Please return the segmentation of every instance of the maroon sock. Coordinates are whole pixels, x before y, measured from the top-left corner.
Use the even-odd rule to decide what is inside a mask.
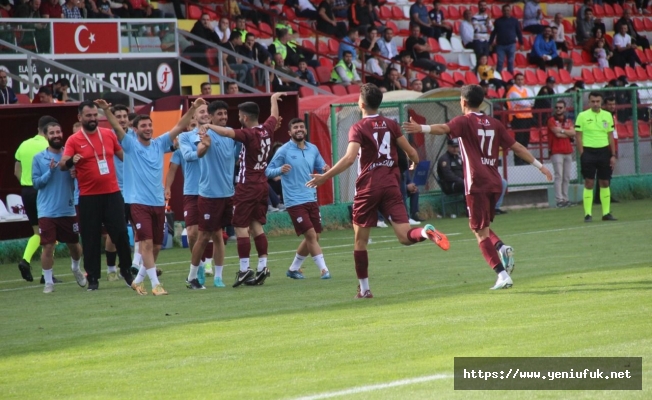
[[[358,279],[364,279],[368,278],[368,254],[366,250],[355,250],[354,253],[355,268]]]
[[[237,246],[238,254],[239,258],[250,258],[251,244],[249,237],[238,237],[237,240]]]
[[[255,237],[254,240],[255,246],[259,257],[264,256],[266,256],[268,252],[268,241],[265,234],[264,233]]]
[[[408,231],[408,238],[412,243],[416,243],[421,242],[426,240],[427,239],[423,237],[421,233],[423,228],[413,228]]]
[[[208,258],[212,259],[213,257],[213,243],[211,242],[209,242],[206,246],[203,253],[202,257],[202,261]]]
[[[490,239],[493,246],[497,249],[499,249],[503,244],[503,243],[499,237],[491,230],[489,231],[490,235]]]
[[[491,238],[486,238],[479,243],[480,250],[488,265],[492,268],[494,268],[499,265],[502,265],[500,258],[497,251],[492,243]]]

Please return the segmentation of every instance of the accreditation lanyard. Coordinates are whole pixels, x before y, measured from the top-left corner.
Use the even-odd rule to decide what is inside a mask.
[[[81,132],[93,150],[98,166],[100,175],[105,175],[109,173],[108,165],[106,159],[106,152],[101,131],[98,129],[97,133],[99,137],[100,141],[102,145],[103,156],[103,160],[100,160],[97,152],[94,146],[87,135],[82,128]]]

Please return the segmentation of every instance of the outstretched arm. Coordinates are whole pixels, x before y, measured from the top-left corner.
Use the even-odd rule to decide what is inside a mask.
[[[279,112],[278,103],[280,100],[281,102],[280,97],[284,96],[287,94],[284,92],[276,92],[278,93],[274,93],[271,97],[271,116],[273,116],[278,119],[280,115]]]
[[[201,106],[206,104],[205,100],[201,98],[197,98],[192,104],[188,111],[184,115],[180,121],[172,129],[169,133],[171,142],[172,141],[187,128],[190,123],[193,116],[197,108]]]
[[[450,129],[448,125],[444,124],[422,125],[417,124],[412,117],[411,117],[409,122],[404,122],[402,126],[403,130],[408,134],[415,133],[421,133],[419,132],[427,133],[435,135],[445,135],[450,133]]]
[[[306,183],[306,187],[315,188],[324,183],[329,179],[339,174],[349,168],[356,160],[360,147],[360,143],[354,142],[349,142],[346,154],[331,168],[325,174],[312,174],[313,179]]]
[[[113,114],[110,108],[111,104],[107,103],[104,99],[98,99],[93,102],[104,112],[104,113],[109,123],[112,127],[117,137],[119,142],[121,142],[126,134]]]
[[[206,124],[201,127],[207,130],[209,129],[212,130],[218,134],[218,135],[231,138],[235,138],[235,132],[232,128],[228,128],[215,125],[211,124]]]

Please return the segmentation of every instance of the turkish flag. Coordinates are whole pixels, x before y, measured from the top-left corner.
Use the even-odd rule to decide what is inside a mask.
[[[97,22],[85,20],[84,22],[53,22],[54,42],[54,54],[94,54],[119,53],[119,26],[117,22]]]

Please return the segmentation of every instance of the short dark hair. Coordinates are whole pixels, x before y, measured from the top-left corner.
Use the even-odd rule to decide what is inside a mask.
[[[355,27],[351,27],[351,29],[350,27],[347,33],[347,36],[350,36],[354,33],[359,33],[359,28]]]
[[[212,102],[208,104],[207,109],[207,113],[208,111],[209,115],[213,115],[217,110],[222,110],[220,109],[228,110],[228,105],[226,102],[219,100]]]
[[[229,41],[232,41],[237,39],[241,39],[242,37],[241,33],[234,30],[233,32],[232,30],[230,37],[229,36]]]
[[[139,124],[140,121],[145,120],[150,120],[151,122],[151,119],[149,115],[141,114],[135,117],[132,123],[133,126],[137,128]]]
[[[128,116],[129,121],[133,122],[133,120],[139,115],[136,113],[129,113]]]
[[[41,117],[40,117],[38,121],[38,130],[44,134],[46,133],[45,130],[46,126],[50,123],[54,122],[58,122],[59,121],[55,118],[49,115],[45,115]]]
[[[383,98],[383,94],[381,90],[375,85],[370,83],[365,83],[360,88],[360,95],[364,104],[368,107],[369,110],[376,110],[380,107]]]
[[[227,82],[227,89],[229,86],[236,85],[237,87],[238,83],[237,82],[229,81],[231,82]]]
[[[43,132],[45,134],[47,134],[48,129],[53,126],[56,126],[61,127],[59,123],[56,121],[51,121],[44,127]]]
[[[254,33],[248,32],[245,37],[245,40],[248,40],[249,38],[254,37],[255,39],[256,35]]]
[[[484,92],[482,88],[478,85],[471,84],[473,85],[466,85],[462,86],[461,91],[461,97],[466,100],[471,108],[478,108],[482,103],[484,99]]]
[[[123,111],[127,112],[128,115],[129,113],[129,108],[126,106],[122,104],[117,104],[112,107],[111,106],[111,111],[114,115],[117,111]]]
[[[201,82],[200,88],[203,88],[207,85],[211,86],[209,85],[211,85],[210,82],[203,82],[202,84]]]
[[[288,126],[290,129],[294,124],[301,123],[305,123],[305,121],[303,119],[299,118],[293,118],[293,119],[289,121]]]
[[[515,78],[519,76],[523,76],[524,78],[524,74],[520,72],[519,72],[515,74],[514,73],[513,78]]]
[[[349,55],[351,55],[352,57],[353,53],[352,52],[348,50],[344,50],[342,54],[344,59],[344,56]]]
[[[603,94],[601,92],[593,91],[589,93],[589,97],[600,97],[602,99],[604,98]]]
[[[258,104],[254,102],[246,102],[239,105],[238,106],[239,111],[251,117],[252,118],[257,119],[259,116],[260,110]]]
[[[615,102],[616,100],[615,96],[611,95],[610,95],[606,97],[605,96],[604,101],[605,103],[610,102]]]
[[[69,79],[65,78],[61,78],[54,83],[56,84],[60,84],[61,86],[65,86],[70,87],[71,85]]]
[[[96,108],[96,104],[93,101],[89,100],[83,100],[78,106],[78,113],[81,114],[84,108],[87,107],[92,108]]]
[[[376,26],[372,25],[370,25],[367,29],[367,33],[370,33],[375,30],[376,31],[378,31],[378,28]]]
[[[586,8],[584,11],[584,15],[585,15],[589,12],[593,13],[593,10],[590,8]]]
[[[243,15],[240,15],[236,16],[235,20],[237,21],[242,20],[246,20],[246,19]]]
[[[43,93],[49,96],[52,96],[52,91],[50,87],[48,86],[41,86],[38,91],[37,94],[39,94]]]
[[[556,103],[557,104],[564,104],[564,106],[566,106],[566,102],[565,101],[560,99],[561,100],[557,100]]]

